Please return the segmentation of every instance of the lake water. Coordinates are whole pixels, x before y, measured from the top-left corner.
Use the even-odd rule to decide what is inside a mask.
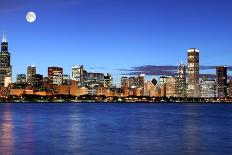
[[[204,155],[209,154],[211,155],[232,154],[232,105],[227,104],[203,104],[199,105],[189,104],[71,104],[23,104],[0,104],[0,155],[47,155],[51,154],[60,155],[66,154],[70,155],[74,154],[95,155],[113,154],[116,155],[159,154],[163,155],[168,154],[182,155],[187,154],[193,155],[200,154]]]

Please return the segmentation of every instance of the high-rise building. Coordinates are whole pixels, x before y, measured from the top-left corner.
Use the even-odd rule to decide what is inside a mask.
[[[232,79],[230,79],[228,85],[228,89],[227,96],[231,98],[232,98]]]
[[[145,74],[140,74],[137,78],[136,82],[136,86],[139,87],[143,88],[144,87],[145,79]]]
[[[16,79],[16,83],[19,84],[25,84],[26,82],[26,75],[24,74],[18,74]]]
[[[153,82],[151,81],[146,81],[144,85],[144,96],[156,97],[160,97],[160,88],[156,83],[154,86],[154,81]],[[154,78],[152,79],[154,80]]]
[[[113,78],[111,74],[107,73],[104,77],[105,84],[104,82],[104,87],[109,88],[113,86]]]
[[[199,49],[195,48],[192,48],[188,49],[188,94],[187,92],[188,97],[199,97],[200,92],[199,91]]]
[[[56,85],[62,85],[63,81],[63,68],[57,67],[48,67],[48,83]]]
[[[77,81],[78,86],[84,86],[84,66],[83,65],[77,66],[76,65],[72,67],[72,80]]]
[[[70,84],[70,79],[69,75],[65,74],[63,76],[63,85],[67,85]]]
[[[34,90],[39,91],[41,91],[43,88],[43,75],[39,74],[35,74],[34,76],[33,74],[33,84]]]
[[[8,43],[6,39],[6,35],[4,33],[3,35],[3,39],[1,45],[0,62],[0,86],[6,85],[5,84],[5,79],[12,79],[12,68],[10,58],[11,60],[11,56],[8,50]],[[10,82],[12,81],[7,81],[7,83]]]
[[[34,76],[36,75],[36,67],[33,65],[31,65],[27,67],[27,83],[29,84],[33,84],[34,80]]]
[[[93,88],[100,87],[104,87],[105,80],[104,79],[104,74],[102,73],[97,73],[93,72],[95,73],[85,73],[84,78],[84,86],[88,88],[89,88],[89,91],[93,91],[91,89]]]
[[[141,96],[145,95],[144,94],[144,90],[145,78],[145,74],[140,74],[136,79],[136,87],[139,88]]]
[[[11,77],[5,77],[4,83],[4,87],[8,87],[12,82],[12,81]]]
[[[131,88],[137,85],[136,77],[129,77],[129,88]]]
[[[214,98],[216,95],[216,84],[214,79],[202,79],[200,82],[200,96],[203,98]]]
[[[160,92],[161,90],[160,96],[162,97],[166,97],[166,84],[167,76],[162,76],[159,78],[160,84],[160,90],[161,88]]]
[[[222,98],[227,97],[227,67],[225,66],[216,66],[216,91],[217,97]]]
[[[176,90],[177,82],[177,78],[172,76],[168,76],[166,79],[166,97],[176,97]]]
[[[121,88],[124,95],[124,96],[128,96],[129,80],[128,77],[121,77]]]
[[[178,70],[177,85],[177,96],[180,97],[186,97],[186,69],[185,65],[181,62],[179,66],[178,65]]]

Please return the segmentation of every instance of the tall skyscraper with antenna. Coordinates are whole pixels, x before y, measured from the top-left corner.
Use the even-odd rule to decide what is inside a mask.
[[[5,33],[4,35],[3,33],[3,37],[1,45],[0,62],[0,84],[1,86],[5,85],[6,87],[6,83],[10,83],[12,78],[12,68],[10,58],[11,60],[11,56],[8,50],[8,43],[6,37]]]

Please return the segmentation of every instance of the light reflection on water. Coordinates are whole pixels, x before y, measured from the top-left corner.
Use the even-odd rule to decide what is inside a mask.
[[[5,107],[4,111],[1,113],[0,113],[1,115],[0,120],[1,120],[0,127],[0,145],[2,149],[0,149],[0,154],[13,154],[13,150],[12,149],[14,141],[13,136],[13,130],[14,126],[12,120],[12,116],[11,111],[9,107]]]
[[[77,104],[0,104],[0,154],[8,155],[15,154],[19,155],[62,154],[123,154],[127,155],[132,154],[232,154],[231,144],[232,142],[232,105],[211,105],[167,104]]]

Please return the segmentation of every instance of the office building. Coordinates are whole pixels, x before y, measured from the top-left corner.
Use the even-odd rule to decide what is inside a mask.
[[[113,85],[113,78],[111,74],[110,73],[106,73],[108,74],[104,75],[104,87],[108,88],[108,89],[112,87]]]
[[[39,91],[41,91],[43,88],[43,75],[39,74],[35,74],[34,76],[33,74],[33,86],[34,90]]]
[[[34,80],[34,76],[36,75],[36,67],[33,65],[31,65],[27,67],[27,83],[29,84],[33,84]]]
[[[12,76],[12,72],[11,59],[11,55],[8,50],[8,43],[6,39],[6,36],[7,35],[3,34],[3,39],[1,45],[0,62],[0,86],[8,85],[8,83],[11,82]],[[7,80],[6,82],[5,84],[5,80]],[[9,80],[10,78],[10,81]]]
[[[185,65],[181,62],[179,66],[178,65],[178,70],[177,85],[177,97],[186,97],[187,93],[186,95],[186,69]]]
[[[176,92],[177,82],[177,78],[172,76],[168,76],[166,79],[166,97],[176,97]]]
[[[70,83],[70,79],[69,75],[65,74],[63,76],[63,85],[69,85]]]
[[[84,86],[84,66],[82,65],[78,66],[76,65],[72,67],[72,80],[77,81],[78,86],[82,86],[80,87]]]
[[[161,97],[166,97],[166,84],[167,76],[162,76],[159,78],[160,84],[160,89],[161,93],[160,94]]]
[[[104,87],[105,82],[104,78],[104,74],[102,73],[95,73],[89,72],[91,73],[85,73],[84,76],[84,86],[88,88],[91,90],[88,91],[92,91],[91,89],[94,88],[100,87]]]
[[[63,82],[63,68],[57,67],[48,67],[48,83],[50,84],[57,85],[61,85]]]
[[[199,97],[200,93],[199,88],[199,49],[195,48],[192,48],[188,49],[188,91],[187,93],[188,97]]]
[[[16,81],[17,84],[25,84],[26,82],[26,75],[24,74],[17,74]]]
[[[216,97],[216,83],[214,79],[202,79],[200,82],[200,96],[203,98],[212,98]]]
[[[216,91],[217,97],[222,98],[227,97],[227,66],[216,66]]]

